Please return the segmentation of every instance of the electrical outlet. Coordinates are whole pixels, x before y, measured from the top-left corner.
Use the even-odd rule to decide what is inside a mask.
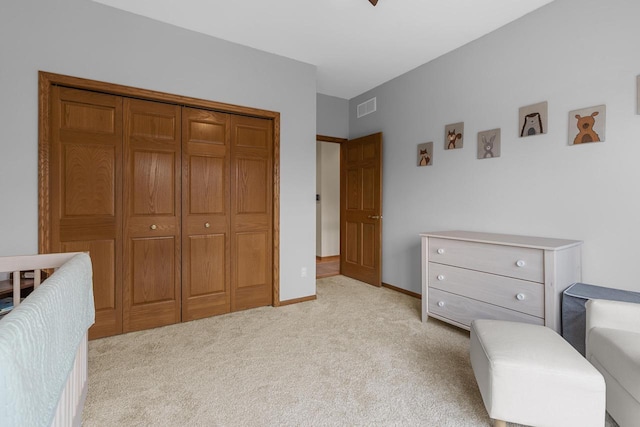
[[[301,277],[307,277],[307,269],[306,267],[302,267],[301,270]]]

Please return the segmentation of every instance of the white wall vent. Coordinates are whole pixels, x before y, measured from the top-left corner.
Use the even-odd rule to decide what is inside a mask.
[[[360,118],[364,116],[372,113],[376,111],[377,110],[376,97],[374,97],[362,103],[357,106],[357,118]]]

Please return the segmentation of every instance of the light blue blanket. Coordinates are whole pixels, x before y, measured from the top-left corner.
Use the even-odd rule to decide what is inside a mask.
[[[82,338],[95,319],[92,279],[92,269],[90,257],[83,253],[76,256],[62,266],[16,308],[0,321],[0,424],[4,427],[47,426],[51,424],[60,396],[73,365],[77,348]]]

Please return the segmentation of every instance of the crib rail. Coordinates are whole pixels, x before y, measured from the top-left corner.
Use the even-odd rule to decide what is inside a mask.
[[[34,289],[40,285],[41,279],[41,270],[46,269],[56,269],[79,253],[77,252],[69,252],[67,253],[60,253],[33,255],[0,257],[0,272],[9,272],[13,273],[13,305],[15,309],[20,303],[21,298],[20,293],[20,272],[34,270]]]

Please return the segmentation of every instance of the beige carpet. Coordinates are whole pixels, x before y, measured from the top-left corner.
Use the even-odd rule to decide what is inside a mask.
[[[83,418],[83,426],[270,426],[281,425],[304,426],[355,425],[490,426],[469,362],[467,332],[434,320],[421,324],[419,300],[384,288],[380,289],[341,276],[318,280],[318,300],[279,308],[266,307],[192,322],[92,341],[89,345],[89,390]]]

